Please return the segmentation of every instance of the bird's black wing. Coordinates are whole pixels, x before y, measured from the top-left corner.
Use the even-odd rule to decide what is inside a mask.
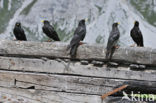
[[[13,30],[14,35],[18,41],[18,31],[16,26]]]
[[[75,31],[74,34],[75,35],[79,33],[81,28],[82,27],[78,26]]]
[[[60,41],[60,40],[57,33],[51,25],[44,25],[42,28],[43,32],[50,38],[51,38],[56,41]]]
[[[75,44],[79,44],[79,43],[81,39],[82,38],[78,35],[74,35],[74,36],[71,41],[70,43],[70,47],[74,46]]]
[[[138,43],[138,38],[137,40],[138,36],[137,38],[137,32],[135,28],[132,29],[130,34],[133,40],[137,45]]]
[[[144,46],[142,33],[140,32],[142,31],[138,30],[139,40],[140,45],[138,46]]]
[[[26,41],[27,40],[24,30],[21,28],[20,30],[21,34],[22,38],[21,36],[22,40],[24,40]]]
[[[111,32],[109,37],[107,45],[107,49],[111,49],[114,45],[115,47],[115,45],[118,40],[120,36],[119,32],[117,31],[113,32]]]
[[[80,26],[75,30],[74,35],[80,35],[81,40],[84,40],[86,33],[86,29],[84,27],[80,27]]]
[[[49,27],[48,25],[48,30],[49,30],[52,36],[51,37],[56,41],[60,41],[60,40],[57,33],[51,25]]]
[[[45,34],[49,37],[50,37],[49,33],[50,35],[50,30],[49,32],[46,26],[43,26],[42,29]]]

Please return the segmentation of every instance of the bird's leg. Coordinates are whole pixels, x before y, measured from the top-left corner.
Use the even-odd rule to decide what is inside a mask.
[[[22,40],[18,40],[19,44],[21,41]]]
[[[119,48],[119,45],[115,45],[114,48],[117,49]]]
[[[80,41],[79,44],[80,45],[87,44],[84,42]]]
[[[82,45],[84,43],[80,41],[79,44],[80,45]]]
[[[46,42],[52,42],[52,40],[50,39]]]
[[[135,44],[134,44],[129,47],[135,47],[137,45]]]
[[[16,41],[18,39],[14,38],[13,41]]]

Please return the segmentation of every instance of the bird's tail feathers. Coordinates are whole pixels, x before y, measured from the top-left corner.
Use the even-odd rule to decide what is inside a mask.
[[[70,51],[70,53],[71,57],[75,57],[76,55],[77,50],[78,46],[76,45],[72,47]]]
[[[59,39],[57,40],[55,41],[62,41]]]
[[[58,40],[56,41],[61,41],[59,37],[58,36]]]
[[[140,46],[143,47],[144,47],[144,43],[141,43]]]
[[[108,60],[109,62],[110,58],[110,51],[107,50],[106,53],[106,58],[105,56],[106,60]]]
[[[68,51],[71,47],[69,44],[66,49]]]
[[[144,47],[144,44],[142,43],[137,43],[137,46],[142,47]]]

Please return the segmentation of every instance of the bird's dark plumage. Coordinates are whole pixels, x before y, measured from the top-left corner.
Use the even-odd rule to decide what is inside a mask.
[[[137,45],[138,46],[143,47],[144,46],[142,33],[141,32],[139,28],[139,22],[137,21],[136,20],[133,28],[132,27],[130,34],[132,38]]]
[[[43,20],[44,26],[42,28],[43,32],[50,38],[56,41],[60,41],[60,38],[59,38],[57,33],[52,26],[53,25],[50,25],[49,21],[45,20],[44,22]]]
[[[112,55],[113,53],[118,40],[119,40],[120,34],[120,33],[117,26],[118,26],[118,23],[114,23],[112,26],[112,30],[109,36],[109,38],[107,43],[107,47],[106,50],[107,48],[106,54],[106,58],[107,60],[111,60]]]
[[[21,23],[20,22],[16,22],[15,26],[13,30],[13,32],[17,40],[21,40],[26,41],[26,39],[27,41],[26,36],[22,27],[21,28]]]
[[[71,48],[70,49],[70,53],[71,57],[75,57],[76,56],[76,52],[80,42],[81,40],[82,42],[85,37],[86,33],[86,29],[85,20],[84,19],[80,21],[79,24],[74,33],[74,35],[70,43],[70,44],[67,49]]]

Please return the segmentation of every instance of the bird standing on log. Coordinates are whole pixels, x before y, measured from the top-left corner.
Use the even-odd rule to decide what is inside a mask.
[[[76,53],[78,46],[82,44],[83,43],[79,41],[83,41],[85,37],[86,33],[86,28],[85,21],[87,21],[87,19],[83,19],[81,20],[80,21],[77,28],[76,29],[74,33],[74,35],[70,42],[70,44],[67,48],[67,50],[70,49],[70,53],[71,57],[75,57],[76,55]]]
[[[55,41],[60,41],[60,39],[57,33],[54,29],[52,25],[50,25],[49,21],[45,20],[42,20],[44,21],[40,21],[44,23],[43,27],[42,28],[43,31],[47,36]]]
[[[18,40],[27,41],[26,36],[22,27],[21,28],[21,23],[20,22],[16,22],[15,26],[13,30],[14,36],[15,34],[16,40]]]
[[[132,38],[137,45],[137,46],[142,47],[144,46],[142,33],[141,32],[139,28],[139,22],[137,21],[135,21],[134,26],[131,30],[130,34]]]
[[[117,41],[119,40],[120,34],[118,27],[118,24],[120,23],[113,23],[112,28],[112,30],[109,36],[109,38],[107,43],[107,47],[106,50],[107,48],[106,55],[106,60],[110,61],[113,53],[115,49],[116,47],[117,49]]]

